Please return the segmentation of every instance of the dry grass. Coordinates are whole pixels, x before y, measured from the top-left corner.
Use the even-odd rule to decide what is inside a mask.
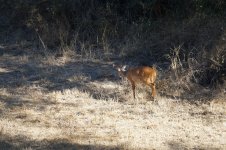
[[[138,97],[136,101],[132,100],[132,93],[130,89],[130,85],[115,78],[116,75],[111,66],[111,63],[103,63],[98,61],[84,62],[65,57],[59,58],[44,59],[31,55],[14,56],[9,53],[0,57],[0,145],[0,149],[226,149],[226,105],[224,97],[220,97],[213,100],[210,105],[201,103],[197,105],[193,104],[188,101],[177,100],[158,96],[158,104],[148,100],[150,93],[147,89],[141,88],[137,89]]]

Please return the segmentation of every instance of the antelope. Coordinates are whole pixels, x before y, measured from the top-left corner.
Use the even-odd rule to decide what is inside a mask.
[[[124,77],[128,79],[130,81],[132,88],[133,92],[133,96],[135,100],[135,88],[137,83],[142,83],[147,85],[151,87],[152,91],[152,96],[154,99],[156,95],[155,80],[156,82],[157,72],[156,68],[152,67],[144,66],[137,67],[126,70],[126,66],[124,65],[123,67],[119,67],[113,64],[113,67],[117,70],[120,77]]]

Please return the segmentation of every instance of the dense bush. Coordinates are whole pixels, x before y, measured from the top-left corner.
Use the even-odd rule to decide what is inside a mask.
[[[217,81],[217,77],[221,78],[225,74],[226,44],[225,45],[226,32],[225,28],[226,24],[226,0],[128,0],[103,0],[8,0],[0,0],[0,37],[3,42],[18,42],[24,40],[29,41],[36,45],[40,50],[43,49],[59,54],[69,50],[77,54],[87,58],[91,57],[104,58],[110,55],[125,56],[129,56],[139,62],[149,64],[153,62],[159,62],[168,61],[173,63],[174,53],[171,51],[180,47],[180,51],[177,55],[182,64],[182,68],[189,68],[189,60],[194,59],[199,65],[199,72],[192,73],[197,77],[202,78],[198,81],[210,84]],[[203,62],[206,62],[204,69],[203,68]],[[206,74],[204,79],[201,74]],[[217,63],[217,67],[212,66]]]

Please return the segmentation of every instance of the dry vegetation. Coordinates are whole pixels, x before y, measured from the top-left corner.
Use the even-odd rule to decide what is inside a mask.
[[[0,57],[0,79],[1,83],[0,92],[0,149],[226,149],[226,111],[225,94],[216,96],[208,103],[195,102],[186,100],[169,98],[159,95],[157,99],[157,104],[150,100],[150,92],[145,88],[138,88],[138,97],[134,102],[130,87],[126,81],[118,80],[116,72],[112,68],[112,62],[102,62],[97,60],[85,61],[66,56],[57,58],[44,58],[32,52],[26,53],[21,50],[20,54],[15,55],[15,46]],[[162,89],[158,89],[160,94]],[[213,94],[212,91],[207,91]]]
[[[173,149],[201,149],[222,150],[226,149],[226,32],[226,0],[127,0],[123,1],[117,0],[63,0],[0,0],[0,117],[0,149],[41,149],[81,149],[85,150],[110,149],[148,149]],[[134,101],[130,83],[124,79],[120,79],[112,64],[125,65],[130,67],[154,65],[158,71],[157,84],[157,96],[156,101],[151,100],[151,88],[139,85],[136,89],[136,97]]]

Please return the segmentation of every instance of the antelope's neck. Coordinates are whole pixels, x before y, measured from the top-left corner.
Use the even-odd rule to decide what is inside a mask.
[[[122,74],[125,78],[127,76],[127,72],[129,71],[122,71]]]

